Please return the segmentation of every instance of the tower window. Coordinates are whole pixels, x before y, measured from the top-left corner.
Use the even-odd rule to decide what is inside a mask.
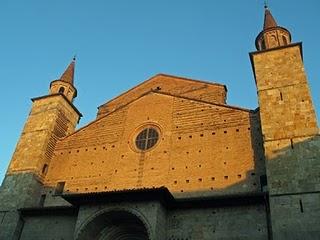
[[[42,170],[42,174],[46,174],[48,169],[48,164],[44,164]]]
[[[284,36],[282,36],[283,43],[284,45],[288,45],[287,38]]]
[[[59,89],[59,93],[64,93],[65,89],[64,87],[60,87]]]
[[[266,46],[265,41],[266,40],[262,39],[261,44],[261,48],[262,50],[266,49]]]
[[[43,207],[45,202],[46,196],[46,194],[42,194],[40,198],[39,204],[41,206],[39,207]]]
[[[304,211],[302,200],[300,198],[299,202],[300,208],[300,212],[303,213]]]
[[[157,142],[159,137],[159,133],[158,132],[155,128],[151,127],[147,128],[146,128],[140,132],[137,136],[135,141],[136,147],[140,150],[147,150],[153,147]]]

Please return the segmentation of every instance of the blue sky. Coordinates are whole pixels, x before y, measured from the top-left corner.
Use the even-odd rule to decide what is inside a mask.
[[[0,181],[2,180],[31,107],[30,98],[47,94],[50,82],[60,76],[75,54],[77,55],[75,83],[78,90],[78,95],[75,104],[84,116],[81,121],[79,127],[94,119],[99,105],[158,73],[163,73],[225,84],[228,88],[228,104],[253,109],[257,107],[256,90],[248,53],[255,50],[254,43],[255,38],[262,28],[263,20],[263,0],[257,0],[156,0],[43,0],[0,0],[0,79],[2,92],[0,96],[1,111],[0,126]],[[293,38],[293,42],[303,42],[304,61],[318,117],[320,112],[320,105],[317,93],[320,89],[319,77],[320,65],[319,47],[320,37],[320,0],[295,1],[289,0],[269,0],[269,6],[278,24],[290,30]]]

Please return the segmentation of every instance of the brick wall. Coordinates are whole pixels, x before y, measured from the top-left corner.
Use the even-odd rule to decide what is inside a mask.
[[[98,118],[110,112],[135,100],[151,90],[180,96],[189,97],[195,99],[207,101],[213,103],[226,104],[226,95],[227,91],[225,86],[220,84],[213,83],[193,80],[185,78],[178,77],[161,74],[159,74],[133,88],[104,104],[99,107]]]
[[[46,185],[54,187],[58,181],[66,181],[65,191],[74,192],[94,192],[124,189],[166,186],[177,196],[181,195],[206,194],[210,195],[219,194],[230,194],[260,191],[259,176],[264,174],[264,162],[261,137],[258,117],[256,113],[243,109],[220,105],[159,93],[150,93],[92,123],[58,142],[54,153],[54,157],[50,166],[46,180]],[[150,124],[156,126],[160,132],[160,138],[157,144],[152,150],[144,152],[138,151],[134,144],[134,138],[144,125]]]

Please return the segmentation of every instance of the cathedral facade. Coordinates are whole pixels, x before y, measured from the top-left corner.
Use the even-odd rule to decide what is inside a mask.
[[[320,140],[316,117],[303,64],[302,43],[291,43],[291,32],[277,24],[270,11],[266,7],[263,29],[255,40],[257,51],[249,53],[258,95],[259,107],[254,110],[227,105],[227,87],[221,84],[161,74],[155,76],[100,106],[95,120],[76,130],[81,114],[72,103],[78,92],[74,84],[74,59],[59,79],[51,82],[49,94],[32,99],[33,105],[0,189],[0,239],[40,240],[45,239],[168,240],[259,239],[320,239]]]

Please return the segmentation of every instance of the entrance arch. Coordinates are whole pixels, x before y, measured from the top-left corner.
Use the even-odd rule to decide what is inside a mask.
[[[96,216],[89,222],[85,225],[79,233],[77,240],[134,240],[150,240],[147,228],[140,218],[135,215],[134,214],[124,210],[111,210],[113,211],[104,212]]]

